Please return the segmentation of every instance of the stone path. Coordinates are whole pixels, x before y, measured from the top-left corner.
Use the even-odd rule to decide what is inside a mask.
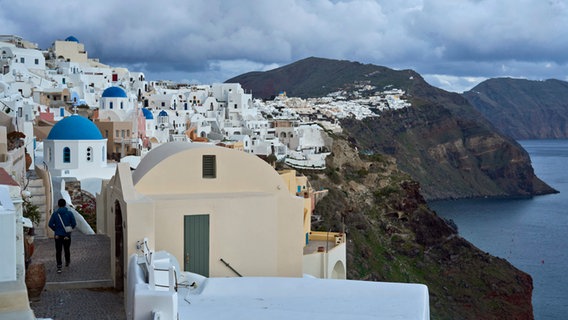
[[[71,263],[69,267],[64,267],[61,274],[56,273],[55,248],[54,239],[38,239],[34,241],[35,249],[32,259],[32,263],[44,263],[46,270],[46,286],[38,301],[31,301],[31,308],[37,318],[66,319],[125,319],[123,292],[116,292],[112,287],[112,281],[110,275],[110,239],[104,235],[85,235],[79,232],[74,232],[72,236],[71,251]]]

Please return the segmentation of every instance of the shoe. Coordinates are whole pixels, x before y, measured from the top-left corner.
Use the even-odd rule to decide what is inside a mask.
[[[71,262],[66,262],[65,266],[68,267],[69,267],[70,263]]]
[[[57,272],[58,274],[62,273],[62,269],[61,268],[57,268]]]

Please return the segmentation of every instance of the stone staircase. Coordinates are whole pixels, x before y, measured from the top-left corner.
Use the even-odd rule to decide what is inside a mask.
[[[38,207],[41,214],[40,222],[35,229],[35,233],[37,238],[46,238],[47,236],[46,232],[47,220],[49,218],[51,211],[46,204],[47,202],[45,190],[42,179],[37,176],[33,170],[28,172],[28,182],[26,190],[31,193],[30,202]]]

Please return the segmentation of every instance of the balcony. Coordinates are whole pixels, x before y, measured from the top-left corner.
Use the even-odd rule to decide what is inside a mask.
[[[345,234],[340,232],[327,232],[311,231],[308,238],[308,244],[304,248],[304,255],[308,254],[317,253],[328,252],[337,246],[345,243]]]

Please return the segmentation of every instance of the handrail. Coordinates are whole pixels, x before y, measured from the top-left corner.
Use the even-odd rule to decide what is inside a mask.
[[[240,277],[243,277],[240,273],[233,268],[230,264],[223,260],[223,258],[220,258],[220,261],[231,270]]]

